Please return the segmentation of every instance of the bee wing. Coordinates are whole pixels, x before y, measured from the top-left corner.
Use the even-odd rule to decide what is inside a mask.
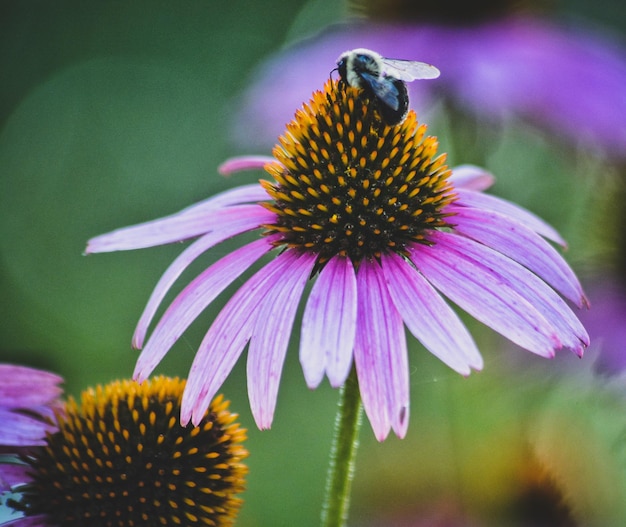
[[[399,92],[395,85],[390,81],[383,78],[381,79],[366,72],[362,72],[361,75],[364,81],[366,81],[369,85],[378,99],[394,110],[398,110],[399,106]]]
[[[422,62],[398,59],[394,59],[382,58],[384,73],[397,79],[409,82],[418,79],[433,79],[439,77],[440,72],[435,66]]]

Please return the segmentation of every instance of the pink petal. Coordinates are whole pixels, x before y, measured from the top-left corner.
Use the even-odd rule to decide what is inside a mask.
[[[356,337],[354,355],[361,395],[366,413],[369,419],[377,439],[381,442],[386,438],[391,426],[399,437],[404,437],[408,426],[409,392],[408,383],[408,355],[402,319],[393,304],[382,275],[382,271],[377,263],[362,260],[357,275],[358,308],[357,315],[358,330]]]
[[[233,216],[229,214],[220,215],[220,221],[224,222],[219,229],[208,233],[197,240],[178,256],[174,262],[170,265],[155,287],[149,300],[140,318],[133,336],[133,346],[137,349],[141,349],[149,326],[160,304],[174,282],[187,267],[202,253],[224,240],[241,233],[253,229],[258,228],[260,224],[269,223],[275,220],[275,215],[261,207],[254,206],[249,211],[243,211],[237,215]]]
[[[201,421],[211,401],[232,369],[243,349],[252,336],[261,307],[274,286],[287,273],[291,259],[287,250],[271,261],[251,277],[233,296],[218,315],[201,343],[191,367],[181,406],[181,423],[186,424],[191,420],[195,426]]]
[[[20,447],[42,445],[46,444],[44,440],[47,432],[55,432],[57,428],[39,419],[11,411],[4,408],[0,408],[0,422],[2,425],[0,428],[0,445]]]
[[[588,343],[588,337],[585,330],[566,304],[549,286],[529,270],[503,255],[488,247],[461,236],[448,233],[433,233],[432,240],[439,251],[448,254],[448,259],[459,269],[464,266],[468,271],[474,267],[474,277],[482,279],[485,289],[499,288],[499,293],[509,291],[528,304],[529,309],[519,320],[526,318],[537,322],[546,321],[550,329],[541,330],[537,327],[538,332],[548,336],[556,337],[555,348],[567,346],[579,354]],[[431,274],[426,273],[429,279]]]
[[[32,479],[28,474],[33,470],[29,465],[22,463],[3,462],[0,466],[0,493],[10,491],[13,487],[30,482]]]
[[[31,408],[49,403],[61,395],[63,389],[57,386],[63,382],[63,378],[55,374],[49,372],[28,367],[8,364],[0,364],[0,406],[8,408]]]
[[[455,214],[453,221],[455,225],[455,231],[484,244],[520,263],[539,276],[563,295],[580,307],[587,304],[581,285],[573,271],[557,251],[549,244],[532,230],[510,218],[499,213],[464,207],[449,207]]]
[[[215,298],[257,260],[267,252],[273,248],[272,244],[273,238],[268,237],[256,240],[234,251],[221,259],[208,268],[191,282],[172,302],[157,325],[146,346],[140,355],[136,364],[133,378],[140,382],[146,379],[188,327]]]
[[[453,184],[455,188],[461,188],[476,191],[482,191],[492,186],[495,181],[495,177],[484,169],[474,165],[461,165],[453,168],[450,180]]]
[[[483,360],[470,334],[457,315],[423,276],[405,260],[399,256],[392,253],[382,257],[382,269],[392,299],[404,322],[413,335],[430,351],[447,365],[463,375],[469,375],[471,368],[482,369]]]
[[[7,388],[13,389],[22,386],[24,383],[54,385],[59,384],[63,382],[63,378],[55,374],[48,371],[25,366],[2,363],[0,366],[0,395],[4,396],[7,393],[3,391]]]
[[[538,234],[560,245],[565,247],[567,244],[554,228],[529,211],[503,199],[491,195],[475,192],[471,190],[457,189],[458,201],[454,202],[454,206],[465,206],[495,212],[511,218],[521,223]]]
[[[449,250],[445,244],[439,243],[440,236],[434,246],[418,245],[410,246],[411,259],[420,272],[440,291],[463,309],[477,319],[525,349],[546,357],[552,357],[555,349],[561,345],[552,326],[529,302],[491,273],[490,262],[478,263],[453,250]]]
[[[581,357],[585,346],[589,345],[589,338],[583,326],[560,296],[536,275],[513,260],[490,248],[466,238],[456,235],[447,233],[442,236],[438,235],[433,239],[445,244],[447,248],[455,251],[468,259],[473,259],[476,263],[487,262],[493,276],[504,283],[532,305],[553,327],[561,345],[570,348]]]
[[[22,517],[2,524],[3,527],[51,527],[50,521],[48,517],[41,515],[36,516]]]
[[[89,240],[85,254],[144,248],[180,241],[195,237],[220,227],[226,215],[234,218],[239,214],[250,209],[253,205],[239,205],[243,203],[257,201],[267,201],[269,197],[263,188],[258,184],[253,184],[232,189],[166,217],[132,226],[119,229],[96,237]]]
[[[270,156],[239,156],[227,160],[218,167],[218,172],[224,176],[228,176],[236,172],[248,170],[263,169],[268,164],[277,162],[275,158]]]
[[[336,256],[329,260],[318,276],[309,296],[303,316],[300,345],[300,359],[308,388],[317,388],[326,372],[332,386],[336,388],[344,384],[350,370],[356,330],[357,297],[355,272],[351,261],[347,258]]]
[[[247,368],[248,392],[252,414],[259,429],[266,429],[270,427],[273,419],[281,373],[298,305],[316,259],[316,255],[307,252],[300,256],[294,251],[288,251],[285,255],[285,270],[264,299],[259,311],[254,331],[249,346]]]

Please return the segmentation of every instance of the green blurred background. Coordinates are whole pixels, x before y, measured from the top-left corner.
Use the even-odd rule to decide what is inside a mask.
[[[129,345],[134,325],[159,276],[182,248],[176,245],[133,252],[82,256],[88,238],[115,228],[169,214],[228,187],[256,180],[258,173],[223,179],[215,167],[230,155],[251,153],[228,141],[233,109],[255,65],[296,38],[343,17],[344,7],[333,1],[120,1],[0,1],[0,361],[35,365],[63,374],[67,391],[75,395],[88,386],[131,375],[137,354]],[[476,525],[507,525],[507,510],[525,498],[524,491],[534,480],[525,428],[538,401],[573,401],[566,382],[555,393],[551,375],[581,363],[569,355],[552,362],[525,356],[523,368],[514,368],[522,352],[504,347],[493,333],[471,326],[486,359],[485,372],[463,379],[411,342],[411,423],[407,439],[376,443],[367,423],[362,430],[352,515],[354,525],[393,525],[391,518],[434,507],[477,518]],[[238,526],[317,525],[322,496],[337,393],[326,385],[313,392],[306,388],[294,348],[287,358],[273,429],[257,432],[248,409],[243,360],[222,389],[249,430],[250,480]],[[488,164],[501,177],[496,191],[532,209],[554,224],[570,242],[569,262],[584,275],[594,258],[610,257],[612,237],[596,219],[612,202],[590,189],[611,188],[608,167],[590,155],[573,159],[521,125],[507,130]],[[195,349],[223,299],[196,322],[156,371],[185,377]],[[585,1],[559,3],[560,11],[624,31],[626,23],[622,0]],[[235,245],[226,243],[186,272],[181,283]],[[452,126],[443,118],[431,127],[445,148]],[[528,174],[536,174],[537,184],[528,185]],[[452,164],[464,162],[461,148]]]

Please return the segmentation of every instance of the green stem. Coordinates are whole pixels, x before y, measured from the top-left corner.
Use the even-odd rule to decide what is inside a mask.
[[[353,366],[351,373],[341,389],[333,440],[330,456],[330,463],[327,477],[325,498],[322,509],[321,522],[321,527],[344,527],[347,521],[350,498],[351,485],[354,476],[356,453],[358,445],[358,435],[362,420],[362,407],[358,383],[355,369]]]

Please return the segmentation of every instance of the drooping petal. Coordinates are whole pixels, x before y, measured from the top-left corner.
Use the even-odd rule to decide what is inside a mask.
[[[160,304],[174,282],[187,267],[199,256],[208,249],[225,240],[240,233],[257,228],[261,223],[269,223],[275,218],[274,214],[261,207],[254,206],[249,210],[237,215],[224,214],[224,216],[220,215],[220,222],[224,222],[220,228],[202,236],[181,253],[168,268],[155,287],[138,323],[132,339],[133,345],[136,349],[141,349],[149,326]]]
[[[495,177],[484,169],[478,166],[466,164],[454,167],[451,174],[450,179],[455,188],[461,188],[476,191],[481,191],[485,190],[493,185],[495,181]]]
[[[233,296],[219,313],[200,345],[191,367],[181,405],[181,423],[186,424],[191,420],[195,426],[200,422],[212,399],[230,372],[245,346],[253,334],[260,308],[271,290],[289,270],[290,258],[288,250],[271,261],[251,277]]]
[[[554,228],[529,211],[501,198],[479,192],[462,189],[455,189],[459,198],[455,203],[455,205],[471,207],[496,212],[514,219],[540,235],[564,247],[567,245],[565,241]]]
[[[492,275],[488,262],[478,264],[474,261],[447,249],[444,245],[438,244],[434,246],[416,245],[409,248],[412,261],[428,281],[459,306],[477,319],[525,349],[546,357],[553,357],[555,348],[562,346],[553,327],[532,305],[500,280]]]
[[[400,438],[405,435],[408,424],[409,392],[408,383],[408,355],[402,319],[392,302],[380,268],[377,263],[363,260],[357,274],[357,292],[358,296],[357,327],[354,355],[361,395],[366,413],[369,419],[377,439],[383,441],[392,427]]]
[[[306,253],[299,255],[294,251],[288,251],[285,255],[285,272],[281,274],[281,279],[276,281],[260,307],[254,331],[249,346],[247,368],[248,391],[251,410],[259,429],[266,429],[270,427],[273,419],[281,373],[298,305],[316,259],[316,254]]]
[[[527,320],[531,325],[527,330],[528,337],[542,335],[554,341],[554,350],[566,345],[580,355],[583,349],[588,343],[588,337],[585,330],[566,304],[548,285],[530,271],[516,262],[490,248],[459,235],[439,232],[433,234],[432,239],[439,254],[447,258],[446,272],[452,276],[456,273],[469,274],[473,270],[468,280],[482,281],[484,291],[489,289],[492,294],[481,295],[490,301],[497,296],[508,303],[510,326],[497,329],[490,323],[486,323],[509,338],[501,329],[511,331],[520,322]],[[486,313],[480,313],[480,306],[474,302],[473,310],[479,313],[472,312],[450,295],[463,296],[440,287],[439,283],[434,283],[447,295],[478,319]],[[432,271],[435,281],[441,280],[431,266],[425,274],[430,281]],[[517,310],[521,302],[525,302],[527,307],[524,313]],[[542,354],[541,348],[535,349],[526,346],[514,341],[532,351]],[[457,290],[463,290],[464,284],[457,283]],[[424,250],[419,252],[423,255],[419,265],[422,268]],[[468,297],[461,299],[470,304]],[[547,356],[553,355],[551,350]]]
[[[484,244],[520,263],[539,276],[563,295],[580,307],[587,304],[581,285],[573,271],[558,252],[540,236],[524,225],[496,212],[480,210],[468,207],[456,207],[452,206],[448,208],[454,212],[455,231]]]
[[[469,332],[456,314],[424,277],[404,259],[392,253],[382,257],[382,268],[391,298],[409,330],[424,346],[447,365],[463,375],[469,375],[471,368],[482,369],[483,360]]]
[[[210,303],[227,287],[264,254],[273,248],[271,244],[273,238],[263,238],[250,243],[232,252],[213,264],[191,282],[174,300],[158,323],[146,346],[138,358],[134,373],[134,379],[140,382],[145,381],[157,365],[189,326]]]
[[[589,345],[589,338],[585,329],[578,319],[560,296],[535,274],[511,259],[488,247],[458,235],[447,233],[438,233],[434,239],[446,245],[448,249],[462,255],[469,260],[473,260],[477,263],[482,262],[488,262],[491,274],[526,300],[552,325],[562,346],[570,348],[581,357],[585,347]]]
[[[269,156],[239,156],[227,160],[218,167],[218,172],[223,175],[228,176],[236,172],[258,169],[263,169],[266,164],[276,162],[276,158]]]
[[[563,299],[539,277],[512,259],[486,246],[456,235],[448,234],[445,241],[452,247],[477,261],[489,261],[493,272],[499,275],[514,290],[533,305],[557,330],[557,335],[563,346],[570,348],[580,356],[589,344],[589,337],[583,325]]]
[[[123,228],[92,238],[88,243],[85,253],[87,254],[144,248],[180,241],[195,237],[220,227],[227,216],[234,218],[239,214],[259,205],[240,205],[242,203],[268,200],[268,196],[260,185],[255,184],[240,187],[224,192],[169,216],[128,227]]]
[[[325,266],[320,273],[309,295],[303,317],[300,344],[300,360],[308,388],[316,388],[323,378],[324,372],[327,373],[331,386],[337,388],[345,382],[350,370],[356,332],[357,300],[356,277],[352,263],[348,258],[334,256]]]

